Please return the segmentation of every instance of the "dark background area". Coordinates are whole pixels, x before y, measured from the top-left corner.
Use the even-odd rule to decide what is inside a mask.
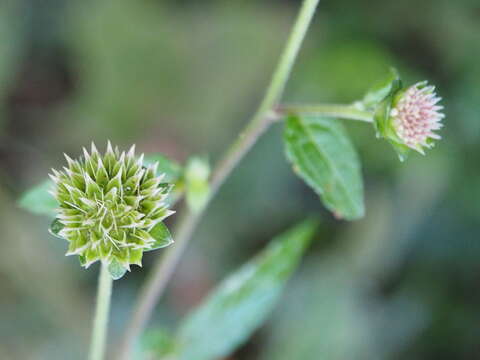
[[[442,141],[424,157],[416,154],[401,164],[386,142],[376,140],[372,128],[363,124],[347,124],[362,159],[366,191],[366,218],[351,223],[335,220],[322,206],[316,195],[293,174],[283,156],[281,124],[274,126],[237,168],[210,207],[155,314],[153,325],[174,328],[180,318],[199,301],[216,283],[262,248],[272,237],[308,215],[318,214],[322,220],[319,235],[268,322],[230,359],[299,360],[403,359],[468,360],[480,358],[480,109],[480,3],[476,0],[422,0],[386,1],[322,0],[284,96],[286,102],[350,102],[360,98],[373,81],[383,76],[390,65],[398,68],[407,84],[426,79],[435,84],[447,110]],[[124,148],[135,142],[142,152],[161,152],[182,162],[191,154],[207,155],[213,164],[244,125],[260,100],[299,6],[300,1],[181,1],[121,0],[74,1],[60,0],[0,1],[0,324],[0,359],[83,359],[88,345],[98,266],[83,271],[76,258],[64,257],[67,244],[47,234],[49,219],[21,211],[15,202],[24,190],[44,180],[50,168],[63,166],[63,152],[78,157],[81,147],[93,141],[103,150],[108,139]],[[159,251],[147,253],[143,269],[137,268],[115,283],[110,335],[112,343],[121,333],[139,287]]]

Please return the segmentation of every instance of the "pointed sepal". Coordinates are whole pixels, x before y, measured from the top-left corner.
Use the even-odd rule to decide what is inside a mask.
[[[127,271],[127,268],[123,266],[120,262],[118,262],[116,258],[113,258],[110,263],[109,262],[108,269],[109,273],[113,280],[117,280],[123,277]]]
[[[64,238],[59,234],[65,227],[66,226],[62,224],[58,218],[57,218],[55,219],[54,219],[49,228],[49,233],[58,238]]]
[[[173,238],[168,228],[163,222],[159,222],[159,223],[155,225],[152,229],[149,234],[155,241],[147,251],[154,250],[166,247],[170,245],[174,242]]]

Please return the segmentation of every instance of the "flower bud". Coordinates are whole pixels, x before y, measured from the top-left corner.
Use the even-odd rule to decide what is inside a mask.
[[[194,157],[188,160],[185,170],[186,194],[186,200],[189,207],[193,212],[199,212],[206,206],[210,193],[210,189],[208,180],[210,175],[210,167],[208,161],[204,158]]]

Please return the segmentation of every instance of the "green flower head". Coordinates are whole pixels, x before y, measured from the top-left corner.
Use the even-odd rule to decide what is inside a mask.
[[[173,185],[162,181],[164,174],[157,176],[157,165],[143,166],[143,155],[135,157],[135,145],[126,153],[112,148],[109,141],[106,152],[102,157],[92,142],[90,154],[84,147],[82,157],[76,161],[65,155],[68,165],[61,171],[52,170],[51,177],[55,184],[52,194],[59,203],[58,213],[50,231],[55,235],[68,241],[69,245],[67,255],[78,255],[82,266],[86,268],[98,260],[108,264],[112,277],[119,278],[134,264],[141,266],[143,252],[167,246],[172,243],[171,236],[162,221],[174,212],[169,210],[165,201]]]

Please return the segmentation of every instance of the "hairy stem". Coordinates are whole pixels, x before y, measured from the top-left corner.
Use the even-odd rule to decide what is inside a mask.
[[[306,34],[319,0],[304,0],[283,52],[261,104],[242,133],[225,154],[212,173],[210,196],[208,202],[212,199],[231,172],[276,118],[273,110],[280,99],[303,40]],[[195,213],[188,210],[180,220],[175,235],[176,242],[164,254],[154,268],[141,291],[121,347],[121,358],[125,360],[129,359],[136,340],[143,330],[153,310],[164,290],[180,258],[206,208]]]
[[[354,104],[352,105],[323,104],[322,104],[317,105],[284,105],[277,107],[277,114],[282,115],[286,114],[313,115],[326,116],[338,118],[368,122],[373,122],[373,113],[368,111],[363,110]]]
[[[111,297],[112,287],[112,283],[113,281],[108,271],[108,265],[102,263],[99,276],[96,307],[91,342],[89,358],[91,360],[104,360],[105,348],[107,334],[107,328]]]

